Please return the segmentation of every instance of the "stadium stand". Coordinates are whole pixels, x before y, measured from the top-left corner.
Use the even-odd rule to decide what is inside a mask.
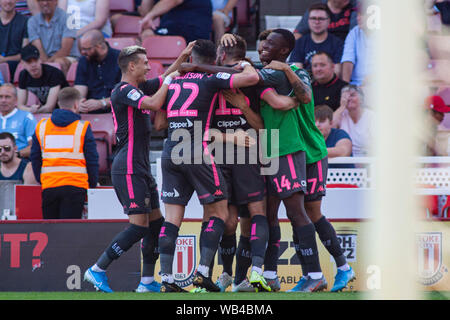
[[[143,41],[142,45],[147,51],[147,57],[152,60],[160,61],[164,65],[169,65],[176,60],[179,55],[185,48],[187,44],[184,38],[180,36],[155,36],[157,35],[148,37]]]
[[[97,145],[97,151],[99,155],[99,175],[105,175],[109,174],[110,169],[112,161],[112,148],[115,143],[115,136],[114,125],[111,113],[107,113],[103,114],[81,114],[82,120],[87,120],[90,122],[91,126]]]
[[[142,18],[141,17],[133,16],[122,15],[117,21],[114,27],[113,33],[113,37],[136,37],[139,35],[140,31],[140,26],[139,22]]]
[[[66,79],[70,86],[73,86],[75,81],[76,76],[76,72],[78,64],[78,62],[73,62],[70,67],[66,76]]]
[[[153,60],[149,60],[149,64],[151,68],[150,72],[147,73],[147,79],[152,79],[157,77],[164,73],[165,70],[163,65],[161,62]]]
[[[11,82],[10,81],[10,72],[8,63],[4,62],[6,63],[0,63],[0,72],[1,72],[5,83]]]
[[[105,38],[105,39],[112,48],[119,50],[123,49],[125,47],[129,46],[136,45],[136,38],[134,37],[122,37],[114,38],[116,37],[112,38]]]
[[[113,14],[125,12],[130,11],[128,12],[134,11],[134,0],[110,0],[110,16],[114,15]]]

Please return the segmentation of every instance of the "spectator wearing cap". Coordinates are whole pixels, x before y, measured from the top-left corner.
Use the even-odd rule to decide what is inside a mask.
[[[339,78],[335,72],[335,65],[331,57],[325,52],[317,52],[311,59],[311,68],[313,79],[312,86],[313,90],[314,102],[316,106],[324,104],[329,106],[335,112],[340,105],[341,91],[343,87],[347,85],[348,83]]]
[[[436,136],[438,129],[439,124],[444,120],[444,114],[450,112],[450,107],[446,105],[444,101],[439,95],[434,95],[426,98],[425,103],[427,117],[425,121],[428,125],[428,130],[420,135],[425,138],[423,142],[424,147],[421,153],[425,156],[435,156],[439,153],[436,152]]]
[[[57,105],[57,96],[61,88],[68,87],[68,83],[62,71],[55,67],[47,64],[43,64],[40,58],[40,54],[37,48],[33,44],[29,44],[22,49],[21,54],[24,67],[19,76],[18,101],[18,108],[33,113],[51,113]],[[27,106],[27,104],[29,93],[34,95],[38,98],[39,103]]]
[[[373,111],[363,107],[364,103],[364,93],[359,87],[350,84],[344,87],[341,92],[341,106],[334,112],[333,119],[333,127],[342,129],[348,133],[352,141],[352,152],[354,157],[363,156],[368,156],[369,150],[369,146],[374,136],[374,115]]]
[[[28,20],[27,30],[28,30],[29,41],[36,46],[40,53],[41,62],[55,62],[60,64],[62,70],[66,75],[71,63],[76,61],[79,56],[78,48],[74,44],[76,37],[75,24],[63,10],[57,7],[58,0],[39,0],[40,13],[33,16]]]
[[[22,47],[28,43],[27,22],[27,18],[20,13],[16,13],[15,8],[16,1],[12,0],[0,0],[0,9],[1,7],[0,16],[0,63],[8,63],[10,74],[10,78],[13,78],[15,70],[20,60],[20,51]]]
[[[101,32],[97,30],[90,30],[83,35],[80,39],[80,50],[83,56],[80,59],[77,68],[74,86],[81,94],[82,99],[79,106],[79,113],[105,113],[110,112],[110,98],[111,92],[115,85],[121,81],[121,72],[117,62],[120,51],[112,48],[108,44],[105,40]]]
[[[14,136],[18,150],[18,155],[25,158],[30,156],[32,136],[36,126],[36,122],[34,116],[29,112],[17,109],[17,90],[15,86],[9,82],[0,86],[0,132],[9,132],[14,135]]]
[[[310,33],[303,36],[295,42],[295,46],[290,55],[289,62],[294,63],[292,62],[298,63],[298,66],[309,71],[311,70],[311,59],[314,54],[320,51],[328,53],[336,65],[337,69],[339,73],[340,63],[344,43],[343,40],[328,32],[328,26],[330,22],[330,12],[327,6],[324,4],[317,3],[310,6],[309,11],[308,23],[310,31]]]

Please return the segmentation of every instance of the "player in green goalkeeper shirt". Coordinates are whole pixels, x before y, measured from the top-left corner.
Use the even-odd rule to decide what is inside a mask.
[[[295,95],[301,103],[298,108],[287,111],[282,111],[271,108],[267,103],[262,102],[261,112],[266,129],[279,129],[279,155],[267,155],[270,157],[279,156],[280,169],[276,175],[270,176],[269,183],[268,216],[270,228],[269,245],[266,255],[265,268],[265,276],[270,284],[277,280],[276,271],[276,263],[278,256],[276,241],[280,239],[277,213],[281,199],[286,207],[287,214],[291,221],[295,247],[302,266],[303,276],[294,288],[289,292],[311,292],[326,289],[327,283],[320,269],[317,251],[309,237],[312,230],[316,230],[322,242],[329,252],[335,259],[338,270],[332,291],[340,291],[351,281],[355,278],[354,272],[348,264],[344,255],[333,227],[321,212],[321,199],[325,194],[328,163],[326,146],[322,135],[315,125],[314,112],[314,105],[309,76],[305,70],[298,68],[294,65],[290,66],[284,62],[292,49],[293,41],[293,35],[287,29],[277,29],[272,31],[263,45],[260,58],[265,66],[259,73],[261,79],[260,83],[273,88],[280,94],[287,95]],[[307,189],[296,193],[294,176],[303,176],[301,160],[306,164],[306,180]],[[304,208],[308,219],[304,218],[300,208]],[[293,219],[293,212],[297,203],[297,213]],[[304,150],[304,160],[299,156],[302,152],[297,150]],[[268,144],[266,150],[272,150]]]

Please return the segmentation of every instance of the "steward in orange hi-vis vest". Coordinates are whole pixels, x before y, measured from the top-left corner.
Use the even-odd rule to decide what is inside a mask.
[[[43,119],[37,124],[33,138],[30,157],[35,177],[42,185],[42,211],[44,219],[80,219],[82,216],[88,188],[95,188],[98,181],[99,168],[97,147],[91,126],[88,121],[83,121],[77,111],[78,102],[73,102],[75,107],[66,109],[55,109],[49,118]],[[59,91],[67,94],[67,90],[73,90],[73,88],[65,88]]]
[[[37,124],[36,131],[36,136],[41,146],[42,154],[41,184],[43,189],[69,185],[81,188],[88,189],[88,176],[86,168],[86,162],[83,151],[84,139],[89,122],[78,120],[65,127],[56,126],[50,119],[43,119]]]

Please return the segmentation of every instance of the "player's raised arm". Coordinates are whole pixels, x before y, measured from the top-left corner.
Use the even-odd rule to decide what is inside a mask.
[[[253,111],[250,106],[250,102],[246,96],[239,90],[236,91],[232,90],[224,90],[222,93],[225,99],[234,106],[239,108],[249,123],[253,128],[257,130],[264,129],[264,123],[260,115]]]
[[[306,83],[299,78],[296,73],[292,70],[288,64],[278,61],[272,60],[268,65],[263,68],[267,69],[271,69],[276,70],[283,71],[291,84],[293,88],[295,94],[297,98],[301,103],[306,104],[310,103],[312,98],[312,91],[308,83]]]
[[[164,78],[171,73],[179,69],[181,64],[186,62],[190,56],[193,48],[196,42],[197,41],[191,41],[181,53],[178,57],[169,67],[161,76]]]
[[[165,77],[164,81],[162,85],[154,95],[150,96],[144,96],[141,102],[140,103],[140,109],[146,109],[154,111],[158,111],[163,105],[166,99],[167,94],[169,85],[171,83],[172,79],[180,75],[178,71],[174,71],[166,77]]]

